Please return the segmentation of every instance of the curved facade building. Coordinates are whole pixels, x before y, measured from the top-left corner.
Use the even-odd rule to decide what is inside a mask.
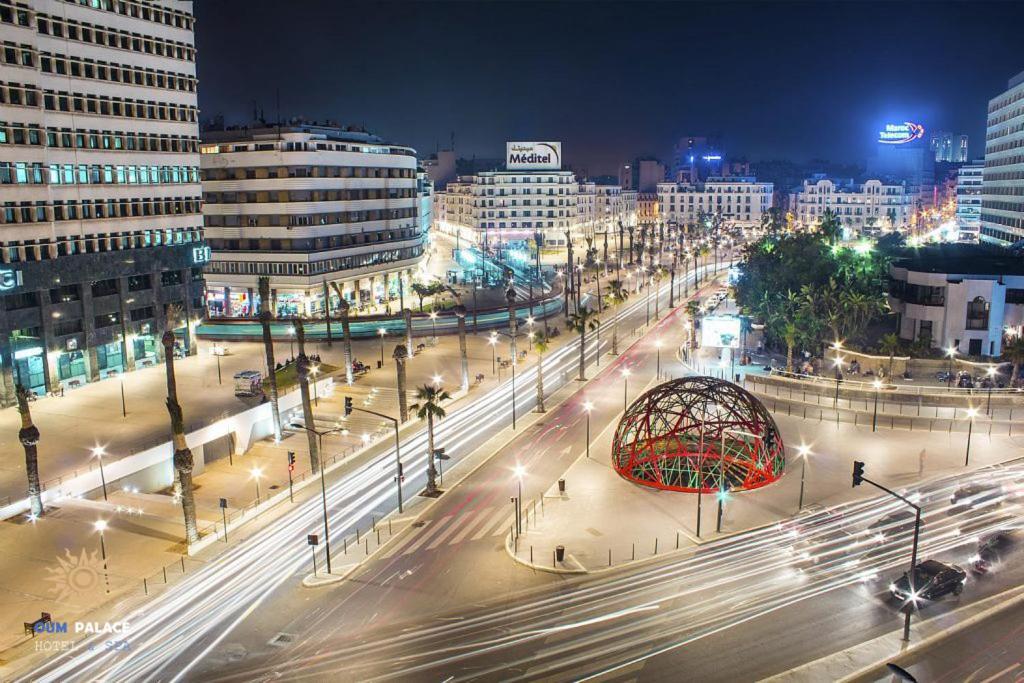
[[[418,177],[415,150],[386,143],[376,136],[331,125],[292,124],[204,131],[201,155],[204,216],[213,256],[207,270],[207,305],[210,316],[250,316],[258,311],[258,277],[269,275],[277,316],[323,316],[328,291],[333,311],[338,299],[330,283],[340,284],[343,294],[355,310],[397,297],[401,286],[408,292],[412,271],[423,258],[426,238],[421,217],[426,190],[422,177]]]

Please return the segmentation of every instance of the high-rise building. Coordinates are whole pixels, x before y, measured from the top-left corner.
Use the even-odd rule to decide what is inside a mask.
[[[1009,80],[1007,90],[989,101],[987,119],[986,144],[983,177],[980,240],[1006,246],[1024,240],[1024,155],[1020,152],[1024,144],[1024,71]]]
[[[11,404],[16,383],[38,393],[68,389],[164,360],[161,338],[169,317],[178,332],[175,353],[195,353],[193,330],[203,312],[202,266],[210,254],[203,241],[199,171],[197,89],[192,2],[172,0],[122,1],[24,0],[0,4],[0,29],[4,42],[0,55],[0,212],[0,403]]]
[[[934,161],[938,163],[966,163],[968,159],[968,135],[959,135],[944,131],[934,133],[931,137],[930,148],[934,155]]]
[[[956,202],[956,219],[961,239],[977,240],[979,235],[981,216],[984,160],[977,160],[971,163],[961,166],[958,170],[955,194]]]
[[[328,295],[334,308],[338,297],[332,285],[337,284],[353,309],[399,297],[400,287],[410,290],[412,270],[423,258],[426,235],[420,217],[429,179],[418,173],[415,149],[390,144],[371,134],[334,125],[296,121],[279,126],[259,125],[203,132],[201,163],[203,177],[204,213],[212,258],[207,270],[210,315],[251,316],[258,310],[258,277],[269,275],[276,315],[323,316]]]
[[[917,208],[921,206],[931,206],[934,200],[935,182],[935,164],[934,155],[923,138],[925,130],[922,125],[908,121],[887,124],[879,133],[876,143],[876,154],[867,160],[867,176],[889,183],[902,182],[906,184],[906,191]]]
[[[674,147],[672,168],[673,178],[676,182],[695,184],[706,180],[712,177],[721,177],[728,175],[723,164],[724,156],[717,139],[699,136],[687,136],[679,139]]]

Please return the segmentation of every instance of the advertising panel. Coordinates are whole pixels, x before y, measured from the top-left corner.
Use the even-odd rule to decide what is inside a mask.
[[[506,170],[561,170],[561,143],[548,141],[543,142],[527,141],[506,142]]]
[[[702,346],[724,348],[740,348],[741,318],[733,316],[706,316],[701,321],[701,339]]]

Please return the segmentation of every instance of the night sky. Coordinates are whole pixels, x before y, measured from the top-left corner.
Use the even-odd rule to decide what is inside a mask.
[[[1024,2],[907,3],[819,2],[796,3],[584,2],[359,2],[352,0],[199,0],[196,4],[201,116],[223,114],[229,123],[251,120],[254,99],[270,121],[276,118],[275,90],[280,90],[281,113],[362,125],[394,142],[412,145],[424,156],[447,144],[453,131],[459,156],[502,157],[506,140],[562,140],[566,163],[594,174],[613,172],[621,162],[648,153],[667,159],[675,140],[684,135],[720,134],[727,154],[752,160],[821,158],[860,165],[872,151],[876,131],[884,121],[920,121],[928,131],[943,130],[969,134],[972,157],[982,155],[986,105],[1024,65]]]

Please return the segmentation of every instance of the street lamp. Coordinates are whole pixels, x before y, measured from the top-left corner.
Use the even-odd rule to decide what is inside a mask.
[[[106,520],[97,520],[94,524],[94,528],[100,535],[101,554],[102,558],[106,590],[109,595],[110,592],[109,576],[108,571],[107,556],[105,546],[104,532],[108,528],[108,524]]]
[[[628,377],[630,376],[630,372],[628,368],[622,368],[621,372],[624,382],[624,411],[626,411],[628,407]]]
[[[875,391],[873,416],[872,423],[872,432],[876,431],[878,404],[879,392],[883,385],[879,379],[874,379],[873,386]]]
[[[807,457],[812,454],[810,447],[802,443],[797,449],[798,455],[801,459],[801,468],[800,489],[798,505],[798,511],[802,510],[804,497],[805,483],[805,474]]]
[[[258,467],[253,467],[250,471],[251,477],[255,480],[256,492],[256,501],[258,505],[260,501],[260,478],[262,475],[262,469]]]
[[[432,334],[435,344],[437,338],[436,331],[436,327],[437,311],[431,311],[429,315],[431,320],[432,328]]]
[[[661,349],[663,344],[660,338],[655,340],[656,351],[657,355],[656,370],[656,376],[659,380],[661,376]]]
[[[838,410],[838,403],[840,383],[842,380],[842,371],[844,359],[843,357],[837,354],[833,362],[835,373],[835,378],[836,382],[834,402],[834,408]]]
[[[488,343],[491,345],[492,351],[492,375],[496,373],[496,369],[495,348],[498,341],[496,333],[492,332],[488,339]]]
[[[92,449],[93,456],[96,457],[99,463],[99,468],[104,499],[106,502],[108,499],[107,490],[102,458],[106,454],[104,446],[97,446]]]
[[[383,367],[384,361],[384,340],[386,333],[385,328],[381,327],[378,330],[378,334],[380,338],[380,367]],[[411,354],[412,349],[408,350]]]
[[[582,406],[586,414],[586,457],[590,458],[590,436],[591,432],[590,427],[590,420],[593,404],[589,401],[584,401]]]
[[[952,377],[953,367],[953,361],[955,356],[957,352],[957,348],[955,346],[951,346],[946,349],[946,353],[949,359],[948,363],[947,380],[947,389],[951,388]]]
[[[431,379],[432,379],[432,383],[436,386],[434,387],[440,387],[442,380],[442,376],[439,374],[434,374]]]
[[[969,425],[966,443],[965,463],[965,467],[967,467],[969,463],[970,447],[974,421],[980,412],[975,408],[972,407],[967,410],[967,416],[969,420]]]

